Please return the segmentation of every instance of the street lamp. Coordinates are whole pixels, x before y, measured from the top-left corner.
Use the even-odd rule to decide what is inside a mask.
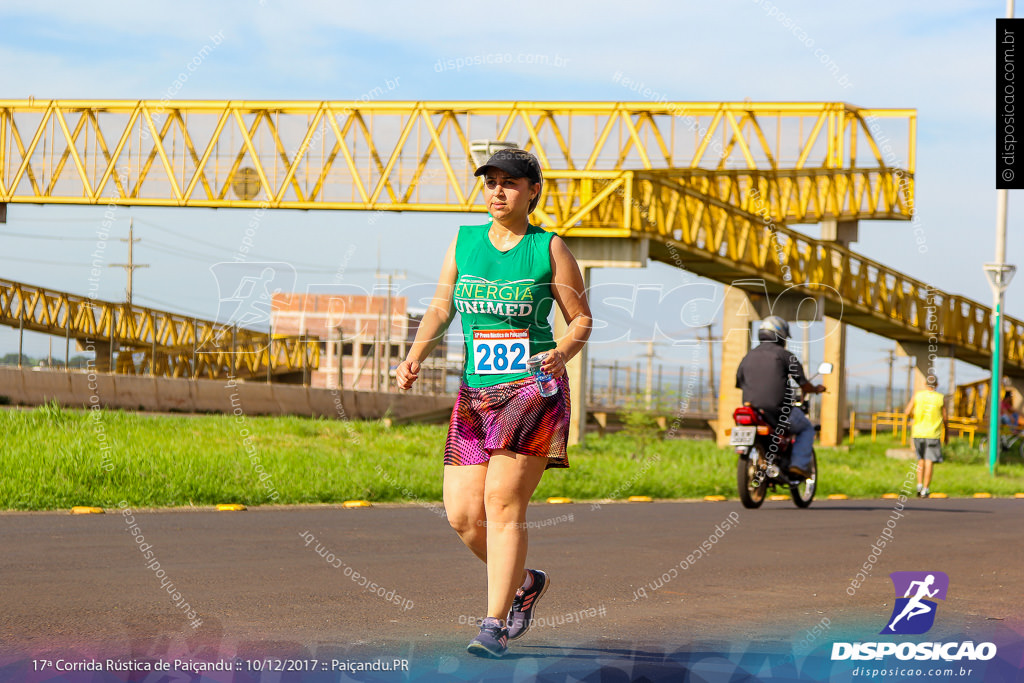
[[[1015,266],[1005,264],[1008,203],[1008,189],[997,189],[997,213],[995,263],[984,264],[984,270],[993,293],[993,323],[992,372],[990,394],[989,447],[990,474],[994,475],[995,466],[1000,448],[999,428],[1000,422],[1000,398],[1002,375],[1001,359],[1002,353],[1002,306],[1004,294],[1015,272]],[[1007,18],[1014,18],[1014,0],[1007,0],[1006,11]]]

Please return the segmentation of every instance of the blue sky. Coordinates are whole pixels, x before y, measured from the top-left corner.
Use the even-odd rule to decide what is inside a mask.
[[[917,212],[930,250],[919,254],[909,223],[862,223],[856,251],[953,293],[991,302],[982,267],[994,254],[994,19],[1006,10],[1003,2],[886,2],[836,3],[754,0],[720,2],[594,1],[585,4],[523,1],[497,5],[458,2],[288,3],[278,0],[215,3],[37,2],[7,0],[0,9],[0,98],[160,98],[188,62],[216,34],[224,37],[175,97],[179,99],[274,99],[353,100],[396,77],[401,86],[388,96],[404,100],[630,100],[638,97],[611,78],[618,70],[676,101],[844,101],[866,107],[912,107],[918,109]],[[437,272],[445,247],[464,216],[385,213],[367,230],[368,215],[354,212],[271,212],[261,223],[254,251],[324,271],[299,273],[299,287],[327,280],[347,257],[347,281],[371,287],[379,245],[384,269],[407,270],[407,284],[426,283]],[[136,217],[137,261],[151,265],[135,274],[138,302],[176,301],[183,312],[214,316],[218,298],[209,265],[231,258],[251,217],[248,211],[133,209],[119,212],[114,236],[126,236],[129,216]],[[103,208],[12,205],[0,233],[0,271],[2,277],[85,294],[87,288],[86,243],[16,237],[27,234],[88,237],[101,219]],[[853,383],[885,380],[880,360],[890,342],[854,331],[849,341]],[[620,281],[671,288],[682,281],[678,271],[656,264],[642,271],[608,270],[595,274],[595,283]],[[548,67],[529,62],[437,70],[438,61],[494,54],[546,56]],[[1008,262],[1024,262],[1018,227],[1023,210],[1010,194]],[[111,269],[103,276],[98,297],[120,299],[124,288],[124,271]],[[639,357],[641,344],[591,348],[598,359]],[[1024,318],[1024,281],[1016,280],[1007,293],[1007,312]],[[1,328],[0,353],[16,350],[16,332]],[[26,344],[30,354],[46,353],[46,338],[33,334]],[[658,349],[668,364],[690,356],[667,345]],[[835,77],[813,52],[817,48],[841,69]],[[123,244],[111,242],[110,260],[124,261]],[[597,316],[621,322],[621,312],[595,309]],[[959,380],[984,374],[960,365]],[[83,265],[41,265],[27,259]]]

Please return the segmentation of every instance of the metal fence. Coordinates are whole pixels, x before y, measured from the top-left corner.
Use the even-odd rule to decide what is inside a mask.
[[[697,369],[659,364],[649,366],[639,362],[633,364],[614,362],[608,364],[591,361],[587,383],[588,405],[592,408],[645,409],[657,412],[676,412],[684,403],[689,413],[713,413],[717,411],[717,394],[712,385],[711,378],[702,367]]]

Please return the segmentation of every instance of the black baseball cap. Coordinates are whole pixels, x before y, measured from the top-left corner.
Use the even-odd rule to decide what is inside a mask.
[[[513,148],[505,148],[494,153],[485,164],[481,165],[475,172],[474,176],[480,176],[485,174],[490,167],[506,172],[510,177],[517,178],[522,177],[536,183],[543,183],[543,177],[539,162],[535,155],[525,150]],[[531,202],[529,208],[530,214],[535,210],[540,198],[540,192]]]

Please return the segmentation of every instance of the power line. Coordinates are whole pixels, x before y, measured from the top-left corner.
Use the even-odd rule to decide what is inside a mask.
[[[209,263],[212,261],[211,256],[172,245],[150,238],[146,238],[140,246],[174,256],[191,259],[205,263]]]
[[[168,302],[145,295],[140,294],[136,294],[135,298],[155,303],[162,307],[166,312],[173,313],[181,313],[200,318],[209,318],[213,317],[209,312],[201,313],[189,308],[183,307],[178,303],[174,303]]]
[[[39,218],[17,217],[17,223],[26,222],[49,223],[84,223],[96,220],[95,216],[87,218],[83,217],[55,218]],[[104,220],[101,216],[101,220]]]
[[[216,263],[235,263],[231,261],[219,260],[212,256],[174,246],[151,238],[147,238],[140,245],[168,255],[189,259],[209,265]],[[277,259],[275,262],[285,263],[292,266],[296,273],[311,274],[328,274],[337,272],[337,268],[308,268],[296,267],[290,261]],[[346,268],[344,272],[368,273],[377,271],[371,268]],[[244,265],[246,262],[237,262]]]
[[[198,238],[174,231],[166,227],[145,219],[139,218],[139,222],[171,235],[216,249],[219,251],[225,251],[230,252],[234,250],[223,245],[205,241]]]
[[[43,235],[37,234],[29,235],[4,232],[0,234],[0,238],[33,239],[39,239],[63,241],[73,241],[90,242],[103,241],[93,237],[89,238],[83,237],[71,237],[55,235]]]
[[[193,259],[205,263],[218,263],[215,256],[188,250],[176,245],[169,244],[147,237],[139,246],[151,248],[155,244],[164,248],[164,252],[170,255]],[[296,272],[311,274],[322,274],[335,273],[341,268],[318,264],[290,261],[281,261],[280,257],[273,257],[261,254],[251,253],[252,256],[270,261],[287,263],[295,268]],[[172,230],[144,218],[133,218],[141,223],[182,239],[204,245],[222,252],[232,252],[231,248],[186,235]],[[29,235],[0,232],[0,238],[7,237],[18,239],[40,239],[70,242],[92,242],[103,241],[93,237],[76,237],[57,235]],[[64,222],[83,223],[86,219],[71,218],[67,219],[18,219],[27,222]],[[406,269],[409,274],[428,282],[434,281],[437,277]],[[376,268],[359,268],[345,267],[343,272],[362,273],[378,272]],[[39,261],[38,262],[50,265],[59,265]],[[16,259],[22,262],[26,259]]]
[[[177,237],[222,251],[230,252],[235,252],[238,250],[180,233],[145,219],[138,219],[140,222]],[[336,269],[329,269],[321,264],[315,264],[293,261],[287,262],[294,267],[298,267],[314,269],[320,272],[335,272]],[[251,256],[273,262],[277,262],[281,261],[280,256],[270,256],[253,252],[248,252]]]
[[[89,267],[89,262],[62,262],[41,260],[16,257],[0,257],[0,260],[11,262],[24,263],[30,263],[62,267]]]

